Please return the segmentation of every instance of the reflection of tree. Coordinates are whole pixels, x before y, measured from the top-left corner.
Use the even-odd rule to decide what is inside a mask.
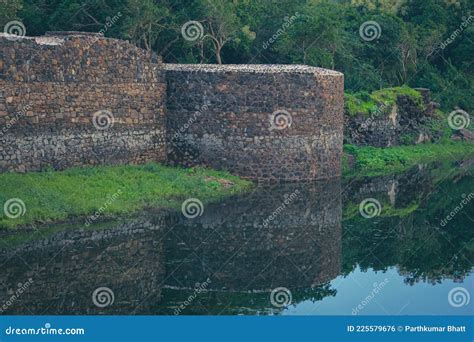
[[[462,280],[472,269],[474,257],[474,251],[472,247],[473,237],[472,232],[468,225],[469,222],[460,216],[455,229],[447,229],[430,226],[428,221],[411,228],[413,237],[412,239],[406,238],[399,241],[399,262],[400,273],[406,277],[405,282],[412,285],[417,282],[422,281],[433,283],[437,283],[444,279]]]
[[[337,295],[337,290],[331,288],[331,285],[328,283],[321,285],[317,287],[297,290],[294,291],[293,296],[293,302],[300,302],[308,300],[314,302],[321,300],[326,297],[333,296]]]
[[[397,195],[397,203],[411,203],[416,199],[422,199],[417,202],[419,209],[406,216],[403,208],[390,208],[392,214],[399,212],[400,216],[380,217],[370,220],[355,216],[344,222],[343,247],[343,273],[348,274],[358,265],[364,270],[371,268],[384,271],[387,267],[397,265],[407,284],[413,284],[420,281],[434,283],[440,282],[444,279],[462,280],[471,270],[474,264],[474,233],[472,229],[472,203],[464,208],[464,212],[459,212],[445,227],[441,226],[441,220],[447,216],[462,200],[461,195],[474,188],[474,181],[472,177],[459,175],[444,182],[438,182],[438,174],[431,178],[429,172],[423,180],[416,176],[418,183],[423,183],[424,191],[420,194],[416,189],[410,192],[405,186]],[[414,184],[409,180],[401,180],[407,184]]]
[[[157,314],[171,314],[177,306],[190,298],[194,298],[191,304],[185,307],[181,314],[189,315],[190,314],[211,314],[216,315],[220,314],[224,315],[235,314],[277,314],[283,311],[286,307],[278,308],[271,305],[270,298],[270,292],[266,291],[258,292],[254,292],[250,291],[246,292],[210,291],[200,293],[196,296],[193,290],[182,290],[164,289],[163,294],[164,301],[160,302]],[[326,297],[337,295],[337,290],[331,288],[330,284],[326,283],[316,287],[301,289],[290,289],[292,297],[292,304],[300,303],[304,301],[310,301],[314,302],[319,301]]]

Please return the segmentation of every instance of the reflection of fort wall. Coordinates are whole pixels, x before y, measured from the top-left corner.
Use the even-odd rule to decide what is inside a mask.
[[[229,199],[223,202],[206,206],[203,215],[194,219],[183,219],[180,228],[166,237],[166,248],[167,261],[180,265],[167,282],[167,286],[192,288],[196,282],[202,282],[208,277],[213,280],[208,289],[215,290],[244,291],[269,290],[279,286],[291,288],[302,288],[315,286],[331,280],[339,274],[341,267],[341,220],[340,181],[336,181],[307,184],[282,184],[272,187],[259,187],[249,195]]]
[[[18,283],[25,283],[30,277],[33,284],[3,313],[8,314],[135,314],[173,313],[173,298],[162,298],[162,286],[180,289],[193,289],[196,283],[203,283],[209,277],[211,281],[206,289],[213,291],[267,291],[282,286],[291,289],[305,289],[329,282],[341,272],[341,220],[340,181],[309,184],[284,184],[258,187],[252,193],[205,206],[202,216],[194,219],[185,218],[180,212],[168,215],[158,215],[116,223],[91,225],[88,229],[69,229],[57,232],[38,240],[24,243],[17,247],[0,252],[3,267],[0,276],[0,304],[6,302],[16,290]],[[92,294],[98,287],[109,287],[114,293],[115,299],[113,305],[100,309],[93,304]]]
[[[110,229],[94,230],[68,230],[55,234],[49,238],[25,244],[15,250],[0,254],[3,265],[0,275],[0,305],[4,304],[16,292],[18,283],[25,283],[30,277],[33,283],[6,309],[5,314],[70,314],[129,313],[139,305],[157,301],[161,294],[161,283],[164,277],[163,252],[159,239],[155,240],[150,238],[150,232],[162,232],[158,225],[152,225],[149,221],[135,220],[122,224],[114,224]],[[102,309],[95,306],[92,301],[92,292],[99,287],[111,288],[115,297],[113,305]],[[149,309],[142,307],[137,311],[146,313]]]

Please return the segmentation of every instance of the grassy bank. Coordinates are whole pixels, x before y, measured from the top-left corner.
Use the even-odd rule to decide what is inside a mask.
[[[101,218],[112,217],[119,214],[131,214],[143,209],[156,208],[180,208],[183,201],[189,198],[196,198],[205,203],[230,195],[246,191],[252,186],[250,182],[242,180],[228,173],[199,168],[186,169],[167,167],[152,163],[144,165],[114,166],[104,166],[89,168],[78,168],[61,171],[32,172],[23,174],[15,173],[0,173],[0,203],[2,207],[10,199],[20,199],[24,204],[24,214],[15,218],[7,217],[5,209],[0,211],[0,228],[9,228],[30,223],[59,221],[71,218],[92,215],[99,211]],[[10,215],[16,216],[15,208],[12,204]],[[16,207],[22,211],[21,205]]]
[[[438,144],[425,144],[405,146],[399,146],[387,148],[379,148],[368,146],[363,146],[345,145],[344,148],[345,155],[343,161],[343,171],[344,175],[352,176],[374,176],[401,172],[417,164],[435,161],[455,161],[463,158],[474,157],[474,143],[466,142],[446,142]],[[352,156],[354,161],[352,167],[350,166],[349,157]]]

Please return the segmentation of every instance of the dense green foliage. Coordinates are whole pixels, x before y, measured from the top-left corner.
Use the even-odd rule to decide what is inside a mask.
[[[197,198],[204,203],[251,188],[251,183],[240,179],[227,173],[200,168],[183,169],[163,166],[156,164],[116,166],[71,169],[64,171],[31,172],[26,174],[12,173],[0,173],[0,204],[12,198],[19,198],[25,203],[26,211],[24,215],[17,218],[8,218],[2,210],[0,214],[0,227],[11,227],[28,223],[63,220],[68,218],[93,214],[109,202],[101,217],[108,217],[118,214],[129,214],[144,209],[179,208],[183,200],[192,197]]]
[[[140,46],[162,55],[167,62],[196,63],[300,63],[331,68],[344,72],[346,89],[353,93],[403,85],[431,88],[435,98],[448,113],[458,106],[469,112],[474,108],[474,70],[472,66],[474,53],[474,2],[469,0],[448,1],[437,0],[182,0],[4,0],[0,2],[0,22],[2,26],[10,20],[20,20],[26,25],[27,35],[40,35],[49,30],[75,30],[97,32],[104,31],[106,36],[127,39]],[[192,41],[183,39],[181,29],[185,23],[193,20],[200,22],[203,27],[203,38]],[[376,21],[381,29],[379,38],[369,41],[362,39],[359,33],[360,26],[367,21]],[[107,25],[118,14],[118,19]]]
[[[347,155],[343,159],[343,173],[350,175],[364,175],[362,176],[390,174],[403,171],[417,164],[430,162],[438,160],[455,162],[460,159],[474,156],[474,143],[466,142],[446,142],[442,143],[413,145],[411,146],[396,146],[388,148],[380,148],[368,146],[363,146],[345,145],[344,150]],[[351,170],[348,164],[347,154],[354,157],[355,164]]]

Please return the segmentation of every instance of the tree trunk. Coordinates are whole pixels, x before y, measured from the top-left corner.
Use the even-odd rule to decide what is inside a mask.
[[[220,45],[216,45],[216,59],[218,64],[222,64],[221,55],[221,47]]]

